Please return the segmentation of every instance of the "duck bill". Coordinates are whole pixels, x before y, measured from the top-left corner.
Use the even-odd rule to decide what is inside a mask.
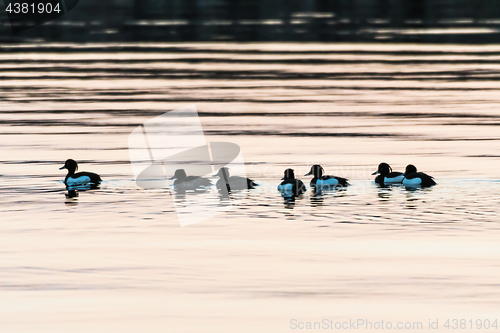
[[[283,180],[286,178],[284,177],[282,178],[280,179]]]
[[[60,170],[66,169],[66,166],[63,166],[58,169]]]
[[[173,180],[177,178],[174,176],[170,178],[169,179],[169,180]]]
[[[313,175],[312,174],[311,170],[310,172],[304,175],[305,176]]]
[[[372,173],[372,175],[376,175],[380,173],[379,172],[378,169],[376,172]]]

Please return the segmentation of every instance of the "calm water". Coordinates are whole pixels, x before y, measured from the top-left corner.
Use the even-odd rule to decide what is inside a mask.
[[[0,206],[2,245],[0,249],[0,331],[11,332],[292,332],[290,321],[345,321],[361,319],[377,322],[422,322],[425,332],[429,321],[439,320],[440,332],[447,319],[473,319],[474,323],[460,332],[496,331],[476,328],[476,319],[500,322],[500,218],[500,93],[500,47],[386,45],[258,44],[152,44],[120,46],[88,45],[29,45],[0,47],[0,176]],[[165,190],[143,190],[135,185],[128,155],[128,135],[137,126],[159,114],[195,103],[208,141],[228,141],[240,144],[250,177],[262,185],[251,191],[240,206],[204,222],[181,229],[175,213],[174,194]],[[291,166],[301,177],[312,164],[321,164],[328,173],[349,178],[353,186],[316,197],[308,193],[292,204],[284,201],[276,190],[284,169]],[[438,187],[413,191],[398,187],[382,189],[375,186],[371,174],[382,160],[402,171],[409,162],[436,178]],[[80,193],[77,199],[65,199],[64,172],[57,169],[70,157],[80,162],[80,170],[98,172],[104,180],[100,190]],[[202,209],[218,203],[208,199]],[[357,331],[374,331],[362,326]]]

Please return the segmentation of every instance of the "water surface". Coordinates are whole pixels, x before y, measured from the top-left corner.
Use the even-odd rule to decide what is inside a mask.
[[[153,332],[164,331],[187,332],[290,332],[290,319],[308,321],[323,320],[423,321],[425,327],[429,319],[499,319],[498,287],[500,250],[498,243],[500,203],[499,102],[500,47],[333,44],[244,44],[28,45],[0,47],[0,145],[1,149],[0,228],[3,241],[0,250],[0,328],[6,332]],[[159,114],[195,103],[208,141],[226,141],[240,144],[250,177],[262,185],[251,191],[241,205],[215,218],[184,228],[179,227],[173,200],[183,200],[167,189],[145,190],[135,185],[128,155],[127,136],[137,126]],[[300,177],[314,164],[321,164],[327,173],[349,178],[353,186],[315,197],[310,191],[293,203],[286,202],[275,189],[285,168],[292,167]],[[381,188],[374,185],[371,174],[382,160],[401,171],[409,162],[435,177],[439,185],[431,189]],[[64,173],[58,169],[68,157],[79,161],[81,170],[98,172],[104,180],[100,190],[83,192],[76,199],[65,199]],[[215,188],[206,195],[205,208],[219,204]]]

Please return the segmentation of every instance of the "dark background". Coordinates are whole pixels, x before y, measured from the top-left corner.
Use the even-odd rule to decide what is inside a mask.
[[[103,41],[313,41],[336,42],[396,42],[451,43],[500,43],[500,0],[81,0],[74,9],[62,17],[38,27],[14,34],[11,30],[2,4],[0,41],[4,43],[28,41],[73,41],[80,42]]]

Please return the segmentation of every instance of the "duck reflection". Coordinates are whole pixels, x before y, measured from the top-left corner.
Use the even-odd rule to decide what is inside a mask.
[[[79,197],[79,194],[77,190],[75,189],[68,189],[67,194],[66,192],[65,196],[67,199],[71,199],[74,198]]]
[[[86,184],[82,185],[70,186],[66,185],[67,194],[66,192],[65,195],[66,199],[74,199],[79,197],[79,193],[82,192],[95,189],[100,189],[99,184]],[[74,202],[75,201],[71,201],[69,202],[67,201],[66,203]]]
[[[406,203],[405,208],[409,209],[414,210],[418,208],[418,204],[421,199],[417,194],[421,191],[420,187],[407,186],[405,187]]]
[[[311,206],[314,207],[322,206],[326,197],[330,197],[341,198],[346,196],[347,192],[347,188],[343,187],[327,187],[329,188],[321,187],[323,188],[315,187],[317,188],[312,188],[312,194],[310,198]]]
[[[205,193],[210,191],[210,189],[208,188],[203,188],[191,189],[183,187],[178,187],[172,186],[171,191],[177,197],[185,197],[187,193],[188,194],[200,194]]]
[[[173,196],[176,203],[182,204],[186,203],[186,202],[189,196],[190,197],[199,196],[209,192],[211,191],[207,188],[190,189],[186,189],[186,188],[181,186],[180,188],[174,187],[176,186],[171,186],[170,191],[171,195]]]
[[[226,191],[219,191],[219,201],[221,206],[228,206],[232,205],[232,202],[231,202],[233,198],[231,193],[229,193]]]
[[[379,198],[379,201],[384,202],[385,202],[389,201],[393,194],[393,186],[391,185],[380,185],[379,184],[377,194]]]
[[[323,206],[324,202],[324,196],[322,191],[315,191],[313,188],[313,193],[310,198],[311,207],[318,207]]]
[[[78,206],[79,202],[76,200],[66,200],[65,203],[66,206],[74,206],[74,207]]]
[[[296,197],[292,196],[290,197],[286,197],[282,198],[285,200],[283,202],[285,210],[286,209],[295,209]],[[302,198],[301,196],[299,199]]]
[[[77,190],[73,189],[68,189],[67,193],[65,193],[66,201],[65,199],[65,204],[69,206],[74,206],[78,205],[78,200],[75,199],[79,197],[79,193]]]

